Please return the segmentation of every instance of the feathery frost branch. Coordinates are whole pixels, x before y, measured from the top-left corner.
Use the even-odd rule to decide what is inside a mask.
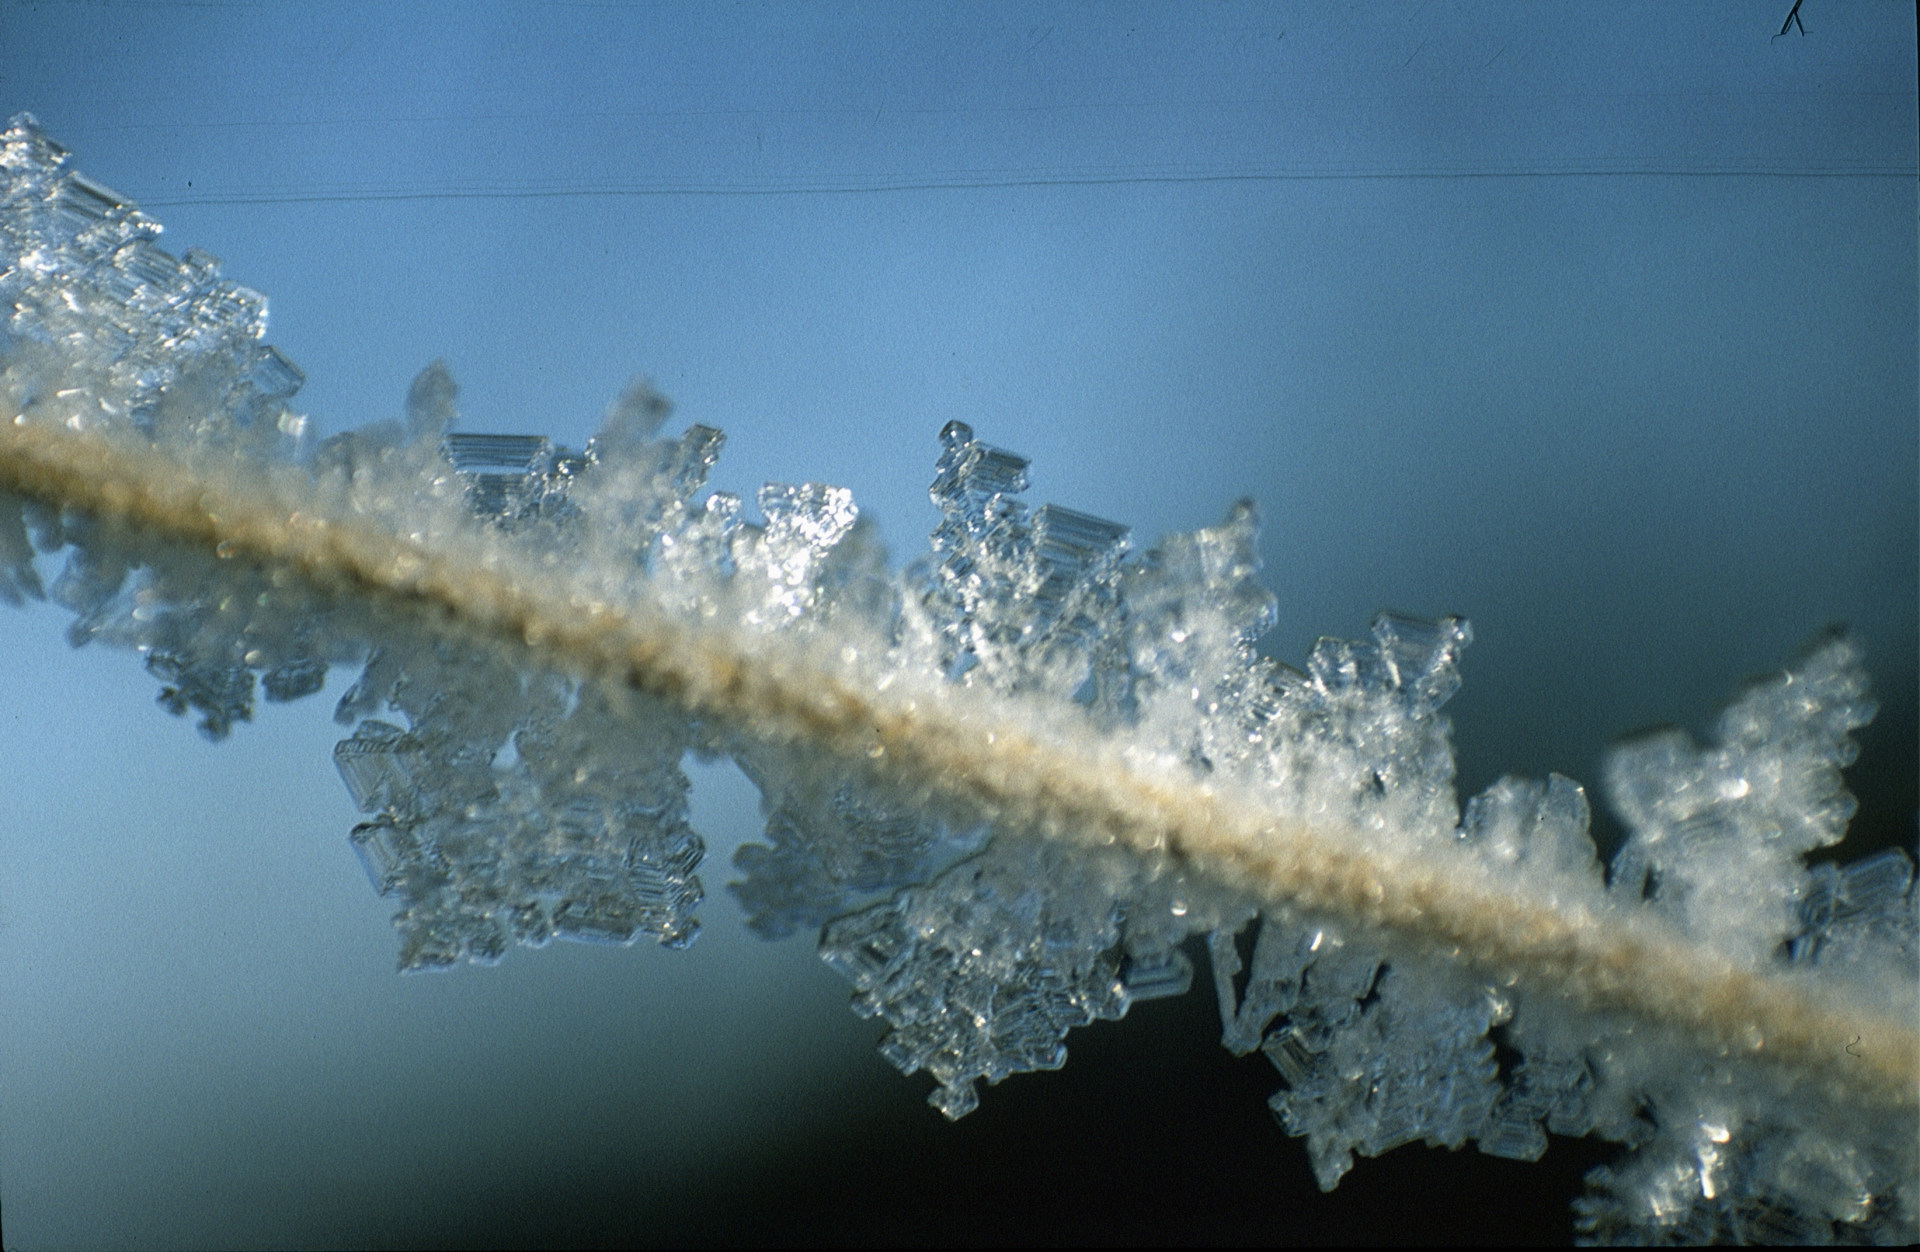
[[[1834,637],[1730,706],[1708,748],[1674,732],[1620,748],[1606,781],[1632,837],[1603,870],[1576,783],[1504,779],[1459,811],[1444,717],[1468,627],[1382,615],[1368,642],[1321,641],[1302,674],[1257,657],[1272,600],[1255,582],[1253,509],[1133,555],[1124,527],[1053,505],[1027,509],[1025,460],[948,425],[932,493],[944,516],[928,558],[892,572],[846,492],[814,484],[763,487],[754,524],[726,492],[697,499],[722,437],[702,426],[662,439],[666,402],[636,385],[579,453],[537,437],[454,433],[454,384],[438,365],[414,382],[406,419],[305,446],[296,369],[263,343],[264,299],[221,279],[212,258],[158,249],[159,226],[71,165],[23,114],[0,139],[0,281],[11,307],[0,365],[0,595],[47,595],[76,612],[71,637],[131,646],[165,684],[160,700],[217,739],[250,715],[257,681],[270,700],[317,692],[331,664],[364,666],[336,715],[354,728],[335,760],[366,821],[351,836],[377,890],[397,900],[403,970],[483,962],[553,939],[692,941],[702,843],[686,822],[684,753],[729,754],[763,791],[769,842],[741,849],[735,891],[764,935],[818,929],[823,959],[854,983],[856,1011],[886,1019],[888,1059],[939,1080],[933,1103],[956,1118],[977,1104],[976,1080],[1063,1063],[1068,1029],[1191,985],[1185,939],[1206,934],[1228,1048],[1268,1055],[1285,1083],[1271,1104],[1331,1188],[1352,1162],[1415,1139],[1532,1160],[1552,1133],[1604,1135],[1630,1148],[1579,1203],[1580,1230],[1593,1240],[1910,1240],[1916,1211],[1916,924],[1911,862],[1899,852],[1808,871],[1803,854],[1840,838],[1853,809],[1839,775],[1872,708],[1854,646]],[[35,556],[66,549],[64,572],[44,585]]]

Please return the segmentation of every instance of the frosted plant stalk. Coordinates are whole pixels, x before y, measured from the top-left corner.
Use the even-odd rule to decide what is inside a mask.
[[[224,558],[270,563],[330,590],[385,600],[393,608],[526,649],[546,663],[673,701],[687,712],[769,739],[821,748],[1041,836],[1168,857],[1262,900],[1326,911],[1386,929],[1504,976],[1549,981],[1582,1002],[1681,1026],[1710,1047],[1737,1049],[1822,1071],[1872,1097],[1912,1106],[1920,1067],[1920,1029],[1867,1004],[1698,951],[1654,922],[1562,908],[1434,859],[1357,850],[1352,832],[1267,816],[1255,797],[1201,784],[1124,740],[1096,743],[1018,701],[888,682],[844,654],[740,635],[719,622],[692,623],[644,602],[612,606],[581,594],[555,571],[514,566],[501,552],[433,550],[361,518],[333,515],[294,478],[263,487],[257,466],[241,465],[246,478],[178,459],[153,446],[122,446],[97,436],[32,424],[16,412],[0,431],[0,483],[21,495],[111,518],[149,535],[217,549]],[[1831,1046],[1838,1020],[1870,1042],[1837,1061]]]
[[[660,440],[666,405],[643,388],[624,396],[582,454],[535,437],[452,434],[454,386],[436,366],[415,382],[406,426],[349,433],[301,455],[302,422],[285,407],[300,375],[261,340],[265,303],[192,254],[179,262],[153,245],[159,229],[19,118],[0,145],[10,318],[0,366],[0,593],[41,593],[33,550],[72,549],[51,595],[76,611],[75,636],[130,645],[215,738],[249,716],[256,671],[271,700],[317,691],[329,663],[365,663],[338,716],[359,726],[335,757],[367,821],[352,836],[377,890],[398,898],[404,969],[498,960],[516,941],[692,939],[699,842],[686,827],[681,755],[691,746],[732,755],[764,792],[771,845],[742,851],[740,895],[766,934],[819,925],[823,956],[855,984],[857,1010],[887,1019],[889,1059],[936,1075],[935,1105],[955,1117],[974,1107],[976,1079],[1060,1064],[1068,1029],[1191,981],[1181,940],[1207,933],[1228,1047],[1267,1054],[1287,1084],[1272,1104],[1331,1187],[1352,1161],[1413,1139],[1532,1159],[1554,1133],[1600,1133],[1637,1148],[1625,1167],[1598,1177],[1580,1218],[1591,1237],[1908,1238],[1915,1206],[1913,1129],[1920,1077],[1911,866],[1900,854],[1809,875],[1799,856],[1838,838],[1852,809],[1837,779],[1871,707],[1851,644],[1835,639],[1728,709],[1715,746],[1661,736],[1617,754],[1609,788],[1634,833],[1604,880],[1587,837],[1586,795],[1569,780],[1503,781],[1458,811],[1444,719],[1466,625],[1382,617],[1371,642],[1322,641],[1303,676],[1259,660],[1250,649],[1269,612],[1253,578],[1251,508],[1133,559],[1123,527],[1052,505],[1027,512],[1025,461],[950,424],[933,491],[945,515],[928,562],[890,573],[838,488],[768,485],[754,526],[723,492],[695,501],[720,437],[702,427]],[[1490,1031],[1525,1058],[1497,1073]]]

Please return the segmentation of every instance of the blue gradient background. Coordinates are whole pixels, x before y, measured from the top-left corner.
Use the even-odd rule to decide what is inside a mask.
[[[850,485],[902,560],[922,546],[935,432],[950,418],[1034,459],[1035,497],[1131,522],[1139,539],[1215,522],[1236,495],[1261,501],[1267,579],[1281,600],[1268,652],[1298,663],[1317,634],[1361,634],[1376,608],[1469,615],[1478,634],[1453,711],[1464,788],[1555,769],[1592,784],[1614,735],[1663,721],[1704,728],[1719,702],[1835,621],[1862,638],[1884,708],[1850,777],[1864,804],[1846,852],[1914,841],[1916,802],[1916,51],[1910,4],[1805,2],[1806,34],[1773,39],[1789,4],[824,5],[0,3],[0,109],[31,109],[92,176],[121,190],[274,302],[271,340],[310,374],[300,400],[321,434],[396,414],[410,377],[440,356],[460,379],[465,429],[544,432],[576,445],[636,372],[730,439],[714,485],[748,494],[765,478]],[[332,704],[352,675],[211,747],[158,709],[133,657],[63,644],[59,612],[6,615],[0,724],[0,1215],[10,1248],[823,1240],[1353,1240],[1565,1238],[1567,1197],[1604,1148],[1560,1143],[1538,1167],[1403,1148],[1323,1196],[1260,1102],[1278,1081],[1262,1060],[1226,1057],[1202,994],[1074,1035],[1066,1072],[1013,1079],[952,1128],[919,1103],[927,1082],[892,1073],[809,944],[750,941],[723,887],[730,850],[759,831],[754,793],[730,768],[697,768],[696,822],[708,838],[706,933],[689,953],[559,946],[444,976],[398,979],[388,921],[345,843],[355,817],[330,763]]]

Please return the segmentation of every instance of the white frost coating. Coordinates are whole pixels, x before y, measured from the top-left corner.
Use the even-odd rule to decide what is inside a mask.
[[[250,716],[256,685],[277,700],[317,691],[329,664],[365,666],[338,715],[357,729],[335,755],[366,822],[351,837],[377,889],[397,899],[403,969],[498,960],[514,943],[691,939],[701,843],[685,823],[684,751],[731,753],[764,792],[769,844],[742,849],[736,890],[765,934],[820,927],[822,954],[890,1026],[884,1053],[941,1081],[933,1102],[956,1117],[978,1102],[977,1080],[1061,1063],[1067,1029],[1191,982],[1181,941],[1208,934],[1227,1047],[1268,1055],[1285,1085],[1271,1103],[1331,1187],[1353,1161],[1415,1139],[1530,1160],[1551,1133],[1601,1133],[1632,1150],[1597,1178],[1578,1219],[1594,1239],[1911,1239],[1915,1230],[1915,918],[1910,861],[1898,853],[1808,874],[1801,854],[1838,838],[1851,811],[1838,775],[1871,708],[1855,649],[1836,638],[1731,706],[1706,749],[1669,735],[1623,748],[1608,769],[1608,791],[1633,833],[1606,883],[1576,783],[1503,780],[1459,810],[1443,704],[1456,688],[1466,623],[1381,616],[1369,641],[1321,641],[1300,674],[1256,656],[1272,600],[1255,582],[1253,510],[1132,556],[1125,527],[1055,506],[1026,509],[1026,461],[948,426],[932,492],[944,515],[927,561],[891,573],[847,492],[814,484],[763,489],[758,526],[724,493],[697,499],[721,437],[703,426],[661,440],[666,403],[639,386],[619,399],[587,449],[457,431],[453,381],[436,365],[415,380],[404,423],[344,434],[295,460],[303,423],[286,408],[299,374],[262,343],[265,301],[220,279],[209,257],[173,262],[134,207],[82,178],[24,116],[0,139],[0,282],[11,308],[0,358],[0,594],[49,595],[76,612],[72,637],[134,647],[166,685],[160,700],[217,739]],[[68,552],[63,573],[43,588],[34,549]]]
[[[1799,668],[1754,686],[1720,716],[1715,746],[1702,751],[1677,729],[1649,736],[1613,752],[1606,771],[1610,799],[1635,833],[1614,861],[1614,892],[1652,896],[1654,907],[1691,935],[1712,939],[1729,955],[1759,966],[1772,958],[1798,928],[1797,904],[1804,895],[1803,854],[1839,841],[1856,806],[1839,773],[1856,755],[1847,734],[1872,718],[1874,707],[1853,645],[1840,637],[1811,653]]]

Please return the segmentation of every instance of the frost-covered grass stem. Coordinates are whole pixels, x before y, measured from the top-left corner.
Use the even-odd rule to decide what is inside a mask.
[[[1712,1050],[1785,1065],[1845,1098],[1911,1109],[1920,1077],[1920,1027],[1801,979],[1745,968],[1649,920],[1547,903],[1454,858],[1383,854],[1339,831],[1274,817],[1251,796],[1217,786],[1024,704],[962,688],[914,689],[878,681],[845,656],[642,602],[609,603],[577,590],[563,571],[543,568],[483,543],[428,543],[328,498],[300,471],[223,453],[178,456],[147,444],[13,419],[0,424],[0,487],[52,506],[93,513],[150,536],[261,564],[327,591],[529,651],[541,662],[645,692],[738,733],[811,746],[1013,828],[1076,842],[1128,846],[1257,897],[1370,925],[1537,994],[1561,995],[1582,1009],[1624,1013],[1685,1033]]]

